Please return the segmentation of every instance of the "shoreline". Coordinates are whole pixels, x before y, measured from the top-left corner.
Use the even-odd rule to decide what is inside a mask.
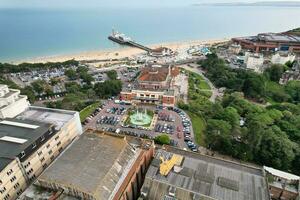
[[[126,48],[108,49],[93,51],[87,51],[79,53],[68,54],[64,54],[49,56],[38,57],[18,60],[14,61],[10,61],[9,63],[16,64],[25,63],[23,62],[30,63],[36,63],[57,62],[61,62],[73,59],[80,61],[104,60],[111,59],[119,59],[127,57],[131,57],[144,52],[143,50],[132,47],[124,47]],[[231,40],[227,38],[221,39],[199,40],[184,41],[180,42],[172,42],[147,45],[151,48],[155,48],[163,46],[170,48],[174,51],[177,51],[181,49],[187,48],[191,46],[202,45],[211,45],[226,42]]]

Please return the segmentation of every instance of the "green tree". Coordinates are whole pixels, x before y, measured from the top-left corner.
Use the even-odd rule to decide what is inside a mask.
[[[284,73],[284,66],[279,64],[275,64],[270,67],[266,69],[264,73],[266,77],[270,79],[270,80],[275,82],[279,82],[280,78],[281,78],[283,73]]]
[[[289,81],[287,85],[285,87],[285,91],[292,97],[293,101],[297,102],[298,104],[300,101],[300,81]]]
[[[71,80],[76,80],[77,78],[77,74],[75,70],[71,69],[67,69],[65,72],[65,75]]]
[[[29,102],[33,104],[34,103],[36,99],[33,88],[30,86],[26,86],[25,88],[21,89],[21,93],[22,95],[26,95],[28,98],[28,100],[31,101]]]
[[[166,134],[162,134],[157,136],[154,138],[155,143],[162,145],[166,144],[167,145],[171,144],[170,143],[170,137]]]
[[[206,143],[208,147],[214,150],[217,150],[224,153],[228,153],[232,152],[232,143],[231,139],[232,139],[231,135],[231,131],[232,127],[229,123],[223,120],[210,119],[207,121],[206,136]]]
[[[46,81],[42,80],[37,80],[33,82],[32,81],[31,85],[34,91],[39,95],[40,95],[45,92],[45,90],[47,86],[47,85]]]
[[[113,70],[109,70],[111,71],[107,71],[106,73],[110,80],[116,80],[118,75],[117,76],[117,71]]]

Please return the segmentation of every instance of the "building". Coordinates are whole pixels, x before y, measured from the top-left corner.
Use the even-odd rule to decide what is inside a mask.
[[[263,72],[262,67],[264,63],[264,58],[262,54],[246,52],[245,54],[244,63],[247,69],[252,70],[256,72]]]
[[[13,118],[6,118],[0,121],[0,177],[0,199],[9,200],[13,200],[17,198],[51,163],[70,143],[82,133],[82,129],[78,112],[43,108],[30,106],[26,103],[19,109],[20,113]],[[20,105],[16,102],[11,104],[7,105],[9,107],[15,104]]]
[[[289,61],[292,62],[294,61],[296,57],[295,55],[288,52],[278,51],[280,52],[278,52],[272,56],[271,61],[274,64],[280,64],[284,65],[285,64]]]
[[[279,83],[285,85],[283,84],[287,84],[290,81],[296,80],[300,80],[300,62],[298,59],[298,61],[294,63],[292,69],[285,71],[282,76],[279,82]]]
[[[285,172],[269,167],[264,166],[264,170],[265,170],[268,182],[270,193],[272,199],[281,200],[281,199],[288,200],[295,200],[300,198],[300,177],[293,174],[292,174]]]
[[[268,51],[272,51],[274,52],[278,50],[287,51],[296,53],[300,53],[300,36],[290,34],[278,33],[263,33],[256,36],[245,37],[233,38],[232,41],[242,46],[242,48],[248,49],[253,51],[257,53],[259,52]]]
[[[133,87],[129,89],[125,88],[121,93],[121,100],[128,102],[143,103],[162,104],[166,106],[174,106],[176,102],[176,97],[175,92],[173,87],[173,83],[176,76],[180,74],[179,68],[175,67],[167,66],[152,66],[150,67],[144,67],[142,70]]]
[[[153,50],[149,51],[149,55],[155,57],[173,56],[175,54],[172,50],[172,49],[165,47],[158,47],[160,48],[152,49]]]
[[[242,49],[241,45],[237,44],[232,44],[230,45],[228,50],[234,54],[239,54],[240,53]]]
[[[91,200],[107,200],[111,199],[115,200],[120,199],[128,200],[137,199],[139,195],[139,188],[141,187],[146,170],[154,154],[153,142],[139,139],[128,138],[128,137],[100,132],[94,132],[90,130],[84,134],[58,159],[38,178],[37,185],[72,196],[82,199]]]
[[[20,95],[20,90],[10,89],[9,89],[7,85],[4,85],[0,84],[0,119],[8,118],[12,118],[14,117],[25,110],[29,105],[29,102],[27,101],[27,97],[23,95]]]
[[[270,199],[266,180],[263,169],[237,163],[225,160],[207,156],[178,149],[167,147],[165,150],[161,149],[157,151],[154,158],[149,167],[141,192],[140,200],[147,200],[157,199],[172,200],[180,199],[188,200],[200,200],[204,199],[211,200],[268,200]]]

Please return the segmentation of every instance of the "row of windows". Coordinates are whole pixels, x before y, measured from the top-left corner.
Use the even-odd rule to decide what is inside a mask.
[[[4,198],[4,200],[8,200],[10,197],[9,193],[8,195],[7,193]]]
[[[27,173],[27,175],[30,175],[33,171],[32,167]]]
[[[11,168],[7,173],[8,176],[12,174],[13,172],[13,170]]]
[[[21,188],[17,193],[17,194],[19,197],[22,193],[23,192]]]
[[[30,164],[30,162],[28,162],[28,163],[24,165],[25,170]]]
[[[17,183],[14,185],[14,189],[17,189],[20,185],[21,184]]]
[[[16,176],[14,176],[9,180],[12,182],[16,180]]]
[[[2,187],[4,188],[0,189],[0,193],[2,194],[6,191],[6,187]]]

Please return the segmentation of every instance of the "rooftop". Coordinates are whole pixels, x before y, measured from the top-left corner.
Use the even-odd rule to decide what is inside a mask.
[[[54,109],[39,107],[30,106],[26,111],[20,114],[17,118],[22,119],[26,119],[35,121],[44,122],[50,123],[55,125],[57,130],[58,130],[66,123],[71,119],[74,117],[75,111],[71,111]]]
[[[296,175],[286,172],[279,170],[269,167],[264,166],[264,170],[273,175],[274,176],[275,176],[288,180],[300,180],[300,177]]]
[[[35,142],[38,138],[45,134],[53,125],[47,123],[37,122],[30,120],[7,119],[0,122],[0,150],[1,148],[0,155],[0,171],[9,163],[9,159],[13,159]]]
[[[168,151],[164,150],[158,150],[155,157],[148,170],[142,190],[143,193],[147,193],[147,199],[161,199],[173,196],[179,199],[186,200],[214,199],[231,200],[250,200],[254,199],[259,200],[269,199],[267,184],[262,169],[255,168],[228,161],[189,152],[172,148]],[[159,171],[160,161],[161,157],[168,161],[174,154],[180,155],[184,157],[180,166],[174,166],[174,169],[166,176],[161,175]]]
[[[169,68],[167,67],[146,67],[142,69],[141,72],[140,76],[138,78],[139,81],[154,82],[161,82],[166,81],[169,74]]]
[[[139,149],[135,150],[128,143],[124,137],[119,137],[105,134],[85,133],[58,159],[38,178],[39,182],[49,183],[67,187],[71,186],[76,190],[92,195],[96,199],[110,199],[118,188],[120,182],[126,175],[128,170],[137,157]]]

